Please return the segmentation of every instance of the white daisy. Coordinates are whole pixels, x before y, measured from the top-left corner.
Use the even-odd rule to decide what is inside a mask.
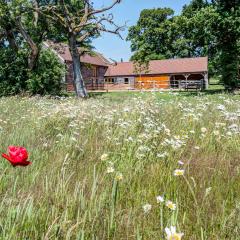
[[[106,161],[108,158],[108,154],[104,153],[106,154],[104,154],[100,157],[101,161]]]
[[[160,203],[164,202],[164,198],[161,196],[157,196],[156,199],[157,199],[157,203]]]
[[[123,180],[123,174],[121,173],[117,173],[115,177],[116,180],[119,181]]]
[[[176,211],[176,204],[175,204],[171,201],[167,201],[166,204],[166,206],[170,209],[174,211],[175,209]]]
[[[111,166],[107,168],[107,173],[112,173],[116,170]]]
[[[176,227],[174,226],[169,227],[171,228],[165,228],[165,231],[167,235],[167,240],[181,240],[183,235],[185,234],[181,233],[177,233],[176,231]]]
[[[143,210],[145,214],[147,214],[151,211],[152,207],[153,206],[149,204],[145,204],[144,206],[143,204]]]
[[[184,170],[178,169],[177,168],[174,172],[174,176],[183,176],[184,174]]]

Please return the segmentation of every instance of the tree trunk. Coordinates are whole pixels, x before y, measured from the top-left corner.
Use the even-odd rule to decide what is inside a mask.
[[[31,52],[29,57],[28,58],[28,67],[31,71],[32,70],[35,68],[39,55],[39,48],[38,46],[33,40],[27,32],[23,26],[21,22],[21,18],[18,18],[18,24],[19,30],[21,34],[31,49]]]
[[[81,71],[80,55],[77,48],[76,39],[76,37],[73,33],[69,38],[69,45],[72,58],[73,62],[74,80],[74,86],[77,97],[80,97],[85,98],[88,96],[87,93],[83,79],[83,77]]]

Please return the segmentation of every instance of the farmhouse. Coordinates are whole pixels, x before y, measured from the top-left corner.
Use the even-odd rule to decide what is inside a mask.
[[[208,87],[208,57],[185,58],[162,60],[154,60],[149,62],[147,66],[138,66],[132,62],[117,62],[113,63],[106,59],[102,54],[96,52],[90,55],[86,54],[82,55],[80,59],[82,66],[82,73],[86,88],[89,90],[129,90],[152,89],[185,89],[194,88],[203,89]],[[67,72],[65,78],[66,89],[69,91],[74,91],[73,82],[73,71],[71,55],[67,45],[63,44],[58,44],[46,43],[46,46],[52,48],[60,59],[67,67]]]

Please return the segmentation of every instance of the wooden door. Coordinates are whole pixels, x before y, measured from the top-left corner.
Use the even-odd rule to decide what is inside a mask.
[[[92,66],[93,73],[93,77],[96,78],[97,78],[97,66]]]

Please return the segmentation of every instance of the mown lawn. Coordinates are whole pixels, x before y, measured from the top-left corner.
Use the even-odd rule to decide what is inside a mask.
[[[13,168],[5,159],[1,159],[0,166],[1,171],[0,178],[0,239],[34,240],[39,239],[80,239],[103,240],[107,239],[124,240],[130,239],[145,240],[166,239],[165,227],[176,226],[178,232],[184,233],[183,239],[196,240],[207,240],[240,239],[240,97],[221,94],[163,93],[147,93],[112,93],[95,95],[87,100],[77,100],[73,98],[57,99],[8,97],[0,99],[0,150],[5,153],[9,145],[25,146],[29,152],[32,164],[25,168]],[[175,176],[175,169],[184,170],[179,172],[180,176]]]

